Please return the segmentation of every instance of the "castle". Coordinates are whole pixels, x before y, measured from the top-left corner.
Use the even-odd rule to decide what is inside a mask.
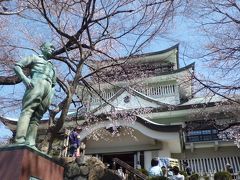
[[[154,157],[167,157],[179,159],[181,167],[183,161],[187,161],[194,172],[201,173],[210,173],[225,170],[225,164],[230,163],[233,167],[235,172],[240,171],[240,152],[236,145],[231,140],[225,141],[219,138],[218,134],[219,128],[215,125],[223,122],[227,122],[233,118],[232,116],[222,112],[224,99],[216,96],[208,97],[207,95],[203,97],[197,97],[193,92],[193,87],[194,63],[180,68],[179,61],[179,45],[174,46],[162,51],[138,55],[127,59],[123,58],[112,61],[91,61],[89,64],[93,71],[98,72],[88,82],[94,88],[91,92],[79,84],[78,93],[85,103],[86,110],[101,118],[90,123],[86,123],[84,119],[77,119],[78,123],[82,125],[83,129],[80,135],[82,140],[86,142],[86,154],[94,155],[108,164],[112,158],[116,157],[135,167],[139,164],[144,168],[148,170],[151,165],[151,159]],[[75,120],[67,120],[64,126],[69,127],[74,126]],[[13,131],[15,126],[5,119],[4,123]],[[106,67],[104,71],[97,71],[104,67]]]

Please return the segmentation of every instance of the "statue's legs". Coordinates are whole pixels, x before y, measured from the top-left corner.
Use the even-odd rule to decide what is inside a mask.
[[[27,130],[26,137],[26,144],[30,145],[31,146],[35,146],[36,143],[35,142],[37,135],[38,125],[39,127],[38,119],[34,118],[34,119],[35,120],[31,119]]]
[[[33,115],[29,123],[29,125],[26,136],[26,144],[30,145],[31,146],[35,146],[36,144],[37,131],[38,129],[39,123],[42,118],[43,114],[45,113],[47,109],[42,106],[42,104],[40,104],[38,108],[37,108],[33,114]]]
[[[25,144],[25,139],[27,131],[28,126],[32,113],[33,112],[22,112],[18,121],[17,126],[16,134],[15,139],[15,143],[20,144]]]
[[[37,108],[35,110],[29,123],[29,125],[26,136],[26,143],[31,146],[35,147],[36,143],[37,132],[40,120],[41,120],[44,114],[47,110],[50,104],[52,96],[51,93],[48,92],[51,91],[51,88],[48,83],[45,88],[46,92],[45,90],[44,96],[41,102]]]
[[[28,130],[30,119],[32,119],[32,116],[34,112],[42,101],[43,91],[42,93],[41,88],[34,86],[35,87],[31,89],[27,89],[24,95],[22,102],[22,109],[19,120],[18,121],[16,135],[15,139],[15,143],[20,144],[25,144],[26,136]]]

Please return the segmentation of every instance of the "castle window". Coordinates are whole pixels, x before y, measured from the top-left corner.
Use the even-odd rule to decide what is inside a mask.
[[[139,90],[139,92],[140,92],[148,96],[153,96],[151,97],[158,96],[166,96],[175,94],[175,85],[171,84],[167,85],[154,86],[148,87],[144,89]]]
[[[102,97],[97,96],[97,95],[93,97],[92,97],[91,101],[93,102],[91,103],[98,103],[102,101],[103,101],[103,99],[107,101],[108,100],[115,94],[113,91],[102,91],[99,93],[101,96]]]
[[[204,129],[202,130],[193,130],[186,133],[186,141],[189,142],[195,142],[206,141],[210,141],[219,140],[217,133],[218,135],[218,133],[216,129]]]

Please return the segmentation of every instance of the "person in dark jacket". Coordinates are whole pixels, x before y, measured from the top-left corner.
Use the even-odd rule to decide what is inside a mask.
[[[189,177],[192,173],[192,170],[190,166],[189,167],[188,162],[184,161],[186,162],[183,162],[183,165],[186,172]]]
[[[233,173],[233,169],[231,165],[228,163],[226,165],[226,171],[230,173],[231,175]]]
[[[232,166],[228,163],[226,165],[226,171],[231,174],[232,178],[233,180],[234,178],[234,171]]]
[[[81,128],[80,126],[76,126],[78,127],[74,128],[72,132],[70,133],[69,138],[70,148],[69,153],[70,157],[77,156],[77,149],[79,148],[80,144],[80,137],[79,133],[81,132]]]

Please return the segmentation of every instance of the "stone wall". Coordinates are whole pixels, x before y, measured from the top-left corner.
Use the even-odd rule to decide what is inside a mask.
[[[111,170],[106,168],[102,161],[94,157],[91,157],[83,156],[78,158],[69,157],[61,159],[62,162],[64,166],[64,180],[120,180],[122,179]]]

